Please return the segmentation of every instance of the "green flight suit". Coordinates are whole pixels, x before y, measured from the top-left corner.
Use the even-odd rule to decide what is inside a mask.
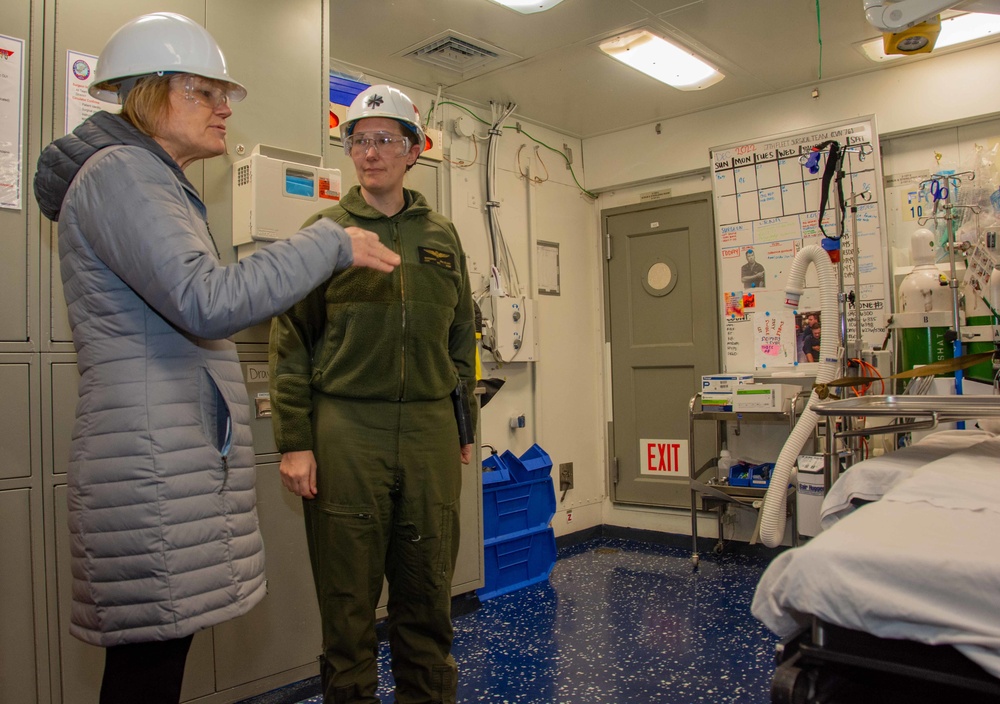
[[[376,232],[383,244],[400,254],[403,263],[390,275],[359,267],[345,270],[272,323],[270,355],[272,416],[278,451],[313,450],[317,461],[318,497],[304,501],[307,538],[323,625],[322,677],[326,704],[377,704],[377,643],[374,614],[384,575],[389,581],[388,626],[397,704],[453,703],[458,679],[451,649],[450,590],[459,543],[460,448],[451,392],[463,381],[471,400],[475,381],[474,311],[464,252],[452,222],[431,210],[420,193],[404,189],[405,208],[390,218],[367,205],[356,186],[337,205],[319,214],[346,226],[356,226]]]

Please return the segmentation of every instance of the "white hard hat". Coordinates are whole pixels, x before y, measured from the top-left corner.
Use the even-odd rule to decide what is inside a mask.
[[[183,15],[166,12],[157,12],[138,17],[126,23],[111,36],[100,55],[93,82],[88,89],[91,96],[109,102],[120,102],[122,84],[127,79],[153,74],[180,73],[192,74],[227,83],[229,99],[234,102],[242,101],[247,92],[244,86],[232,79],[228,73],[224,56],[217,43],[205,28]]]
[[[340,126],[340,133],[342,141],[353,132],[354,126],[359,120],[378,117],[394,119],[402,123],[415,134],[418,144],[423,152],[431,146],[420,123],[420,116],[416,107],[409,97],[396,88],[383,84],[371,86],[360,93],[352,102],[347,112],[346,118]],[[345,143],[345,152],[349,153]]]

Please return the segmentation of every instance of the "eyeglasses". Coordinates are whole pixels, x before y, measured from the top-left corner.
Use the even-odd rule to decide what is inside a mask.
[[[407,153],[410,148],[410,141],[407,137],[387,132],[374,132],[370,133],[358,133],[350,135],[345,139],[345,151],[352,157],[365,156],[370,148],[374,148],[377,154],[389,157],[400,157]]]
[[[178,86],[186,99],[198,105],[202,105],[214,110],[221,105],[229,103],[229,94],[227,89],[205,81],[194,76],[186,75],[180,77]]]

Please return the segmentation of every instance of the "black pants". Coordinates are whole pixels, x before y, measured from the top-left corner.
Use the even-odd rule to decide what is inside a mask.
[[[100,696],[100,704],[179,704],[186,658],[193,636],[173,640],[130,644],[106,648],[105,667]]]

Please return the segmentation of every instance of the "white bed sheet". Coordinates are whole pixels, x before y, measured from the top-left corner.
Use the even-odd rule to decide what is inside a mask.
[[[824,499],[820,512],[820,525],[824,531],[857,508],[852,501],[856,499],[868,502],[879,500],[890,489],[901,481],[910,477],[918,469],[932,462],[979,443],[994,438],[994,434],[981,430],[946,430],[927,436],[920,443],[857,463],[840,476]]]
[[[890,490],[882,500],[862,507],[800,548],[785,551],[774,560],[760,579],[752,605],[752,613],[775,633],[783,636],[808,623],[812,614],[830,623],[888,638],[905,639],[931,644],[950,644],[1000,679],[1000,445],[1000,439],[991,439],[928,464]]]

